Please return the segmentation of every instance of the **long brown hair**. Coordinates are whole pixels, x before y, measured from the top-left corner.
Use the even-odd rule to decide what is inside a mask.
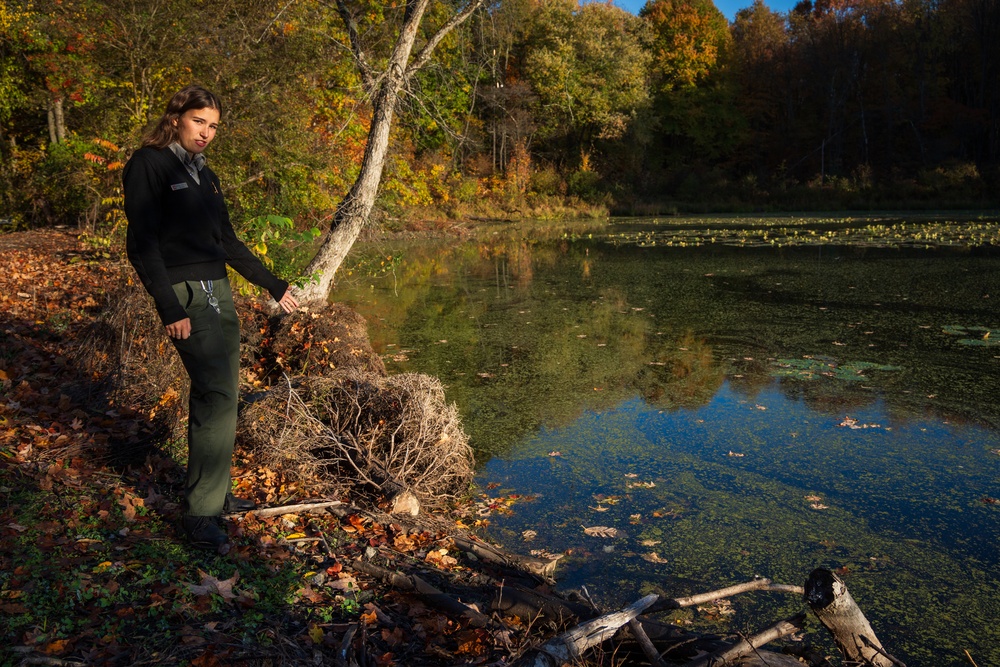
[[[195,85],[189,85],[174,94],[168,104],[165,112],[155,127],[144,137],[142,145],[157,148],[164,148],[176,140],[177,130],[173,122],[182,116],[187,110],[209,108],[217,110],[221,116],[222,110],[221,102],[216,95],[202,87]]]

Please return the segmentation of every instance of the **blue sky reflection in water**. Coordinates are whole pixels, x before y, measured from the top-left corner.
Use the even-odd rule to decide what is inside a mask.
[[[883,248],[643,248],[617,242],[615,235],[570,233],[542,238],[502,232],[462,244],[425,242],[407,246],[393,277],[362,278],[336,296],[354,304],[372,323],[373,341],[393,372],[418,371],[440,376],[460,409],[481,461],[480,483],[492,497],[537,496],[514,504],[510,515],[492,514],[488,534],[517,551],[569,552],[560,569],[560,585],[585,585],[606,606],[630,601],[649,591],[682,596],[760,575],[800,584],[813,567],[847,568],[847,582],[886,643],[911,664],[964,665],[961,649],[968,648],[980,664],[1000,664],[1000,562],[996,548],[1000,507],[983,501],[1000,495],[1000,406],[996,405],[998,354],[988,334],[1000,325],[992,300],[1000,297],[1000,260],[987,250],[932,251]],[[800,601],[765,595],[734,600],[737,627],[750,630],[800,609]],[[620,535],[612,540],[583,534],[590,526],[614,526]],[[682,618],[717,631],[710,614]]]

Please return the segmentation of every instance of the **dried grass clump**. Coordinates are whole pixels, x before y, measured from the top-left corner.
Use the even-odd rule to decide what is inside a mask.
[[[254,449],[263,464],[281,470],[294,479],[319,485],[322,492],[334,492],[348,486],[373,488],[385,492],[409,489],[426,506],[440,505],[442,500],[465,493],[473,475],[473,456],[455,406],[446,404],[443,388],[436,378],[419,374],[404,374],[387,377],[355,372],[334,378],[298,377],[272,388],[263,399],[251,405],[243,414],[240,431],[241,444]]]

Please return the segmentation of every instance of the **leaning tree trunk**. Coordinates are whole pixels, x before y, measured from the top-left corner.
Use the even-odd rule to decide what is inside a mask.
[[[329,294],[335,274],[369,218],[378,190],[388,149],[390,131],[399,93],[410,77],[428,61],[434,49],[444,36],[464,21],[482,4],[483,0],[469,0],[465,8],[454,15],[437,30],[411,62],[410,58],[422,17],[431,0],[411,0],[407,3],[402,27],[385,72],[378,81],[373,103],[373,116],[359,176],[336,210],[330,232],[304,273],[318,278],[301,290],[299,295],[302,302],[324,301]],[[351,45],[363,81],[369,82],[373,80],[351,15],[343,1],[337,3],[351,38]]]

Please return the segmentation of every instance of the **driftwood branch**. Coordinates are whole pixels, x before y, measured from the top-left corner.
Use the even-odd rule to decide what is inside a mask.
[[[805,598],[813,612],[823,625],[829,630],[847,662],[878,667],[891,667],[901,665],[899,661],[891,657],[884,651],[869,622],[852,597],[842,579],[828,569],[817,568],[810,574],[805,587]]]
[[[659,598],[654,594],[645,597],[628,607],[583,623],[551,640],[515,663],[519,667],[557,667],[580,658],[584,652],[610,638],[622,627],[650,607]]]
[[[256,509],[246,513],[248,515],[252,514],[259,517],[267,517],[304,512],[308,513],[326,509],[343,505],[342,501],[322,501],[324,502],[307,503],[275,507]]]
[[[665,667],[665,664],[661,658],[660,654],[644,630],[641,624],[637,619],[634,618],[629,621],[629,627],[640,647],[650,662],[651,667]]]
[[[713,667],[731,664],[755,651],[763,645],[802,630],[805,623],[806,613],[801,613],[793,617],[784,620],[749,638],[743,638],[733,646],[699,658],[689,663],[684,667]]]
[[[649,612],[654,612],[699,605],[730,597],[744,592],[757,591],[782,592],[802,595],[806,592],[803,587],[785,584],[773,584],[769,579],[761,578],[713,591],[686,597],[660,600]]]

